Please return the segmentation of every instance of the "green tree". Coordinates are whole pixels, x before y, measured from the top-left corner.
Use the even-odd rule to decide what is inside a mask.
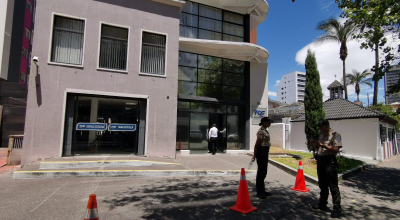
[[[381,113],[385,114],[389,116],[397,121],[396,130],[399,131],[400,131],[400,126],[399,128],[400,120],[399,109],[396,111],[393,106],[387,105],[382,104],[384,103],[379,103],[379,104],[369,107],[373,110],[379,111]]]
[[[349,73],[346,75],[346,79],[348,83],[348,85],[354,85],[355,87],[355,91],[357,95],[357,101],[359,101],[359,94],[361,89],[360,88],[360,84],[367,85],[371,87],[372,87],[372,82],[371,84],[372,78],[369,77],[373,74],[367,70],[369,69],[365,70],[362,73],[356,70],[352,70],[353,74]]]
[[[325,112],[323,109],[323,96],[322,89],[320,83],[320,77],[314,52],[309,49],[307,53],[306,62],[305,60],[306,75],[305,98],[304,97],[305,115],[305,131],[307,142],[307,146],[310,152],[315,150],[309,141],[311,139],[317,139],[320,133],[320,130],[318,126],[318,121],[325,118]]]
[[[348,21],[356,24],[360,26],[360,32],[354,36],[365,41],[361,45],[361,49],[370,49],[375,51],[375,64],[372,69],[374,72],[373,78],[374,82],[374,90],[373,105],[377,105],[378,89],[378,83],[389,69],[395,57],[394,54],[395,48],[387,45],[387,34],[391,32],[395,32],[399,30],[400,16],[399,17],[400,7],[400,1],[396,0],[335,0],[339,7],[343,9],[344,11],[341,16],[349,19]],[[380,62],[379,57],[380,50],[385,54],[385,59]],[[400,45],[397,45],[397,51],[400,52]],[[397,37],[400,38],[400,36],[397,32]],[[396,92],[395,90],[390,92]]]
[[[317,26],[317,30],[321,30],[325,32],[325,34],[317,38],[316,43],[335,42],[340,43],[340,58],[343,64],[343,73],[345,92],[345,99],[348,100],[348,94],[347,89],[346,78],[345,61],[348,55],[347,42],[353,39],[352,36],[357,30],[357,27],[352,23],[348,23],[342,24],[337,20],[332,18],[325,21],[320,22]]]

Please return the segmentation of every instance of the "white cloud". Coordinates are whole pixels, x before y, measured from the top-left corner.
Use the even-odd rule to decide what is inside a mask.
[[[339,57],[340,44],[336,43],[326,43],[321,45],[317,45],[314,43],[310,43],[297,52],[295,59],[298,64],[304,66],[307,53],[307,50],[310,48],[315,52],[318,68],[320,75],[320,79],[322,88],[324,95],[324,100],[327,100],[329,97],[329,91],[327,88],[335,79],[335,74],[337,80],[341,82],[343,77],[343,66],[342,62]],[[362,71],[366,69],[371,69],[375,62],[374,52],[370,50],[365,50],[360,49],[360,43],[356,41],[352,41],[347,43],[348,51],[348,56],[346,60],[346,73],[351,73],[352,69],[355,69],[359,71]],[[355,93],[354,86],[348,86],[347,88],[349,96]],[[368,91],[373,91],[370,87],[366,86],[365,88],[364,86],[360,89],[362,94]]]
[[[385,88],[379,88],[379,90],[383,90]]]
[[[276,97],[277,96],[277,92],[268,91],[268,96]]]
[[[279,85],[280,80],[276,80],[276,82],[274,86],[277,87],[278,83]]]
[[[319,3],[320,10],[324,10],[326,9],[329,13],[329,9],[328,9],[334,2],[335,1],[327,0],[318,0],[318,5]]]

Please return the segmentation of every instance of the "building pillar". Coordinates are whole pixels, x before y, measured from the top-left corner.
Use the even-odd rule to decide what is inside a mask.
[[[91,103],[90,124],[91,123],[97,123],[98,113],[98,105],[99,99],[97,98],[92,98]],[[93,142],[95,140],[96,136],[96,131],[89,131],[89,144]]]

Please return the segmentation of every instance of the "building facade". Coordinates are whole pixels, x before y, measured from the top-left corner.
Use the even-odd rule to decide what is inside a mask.
[[[399,83],[400,75],[400,65],[396,66],[394,66],[386,73],[385,80],[385,91],[388,91],[388,88],[391,86]],[[391,94],[389,95],[385,95],[386,100],[386,104],[390,105],[396,103],[400,103],[400,96],[396,94]]]
[[[295,102],[304,102],[305,91],[306,77],[306,73],[302,72],[295,71],[290,73],[283,75],[277,87],[277,101],[278,101],[289,104]]]
[[[24,0],[20,1],[14,0],[0,1],[0,79],[3,80],[22,84],[26,84],[29,79],[31,59],[31,53],[34,30],[34,24],[36,0]]]
[[[174,158],[178,150],[190,153],[207,153],[206,132],[210,124],[216,124],[219,130],[226,129],[219,141],[220,146],[228,150],[238,151],[251,150],[250,143],[255,141],[256,126],[251,123],[251,106],[262,107],[268,103],[267,72],[268,51],[250,41],[250,34],[266,17],[269,5],[263,0],[259,0],[251,7],[235,1],[205,1],[153,0],[132,1],[90,0],[79,1],[44,0],[37,2],[36,31],[32,52],[40,59],[32,68],[36,78],[29,83],[27,112],[22,163],[26,164],[41,159],[60,157],[92,155],[137,155]]]

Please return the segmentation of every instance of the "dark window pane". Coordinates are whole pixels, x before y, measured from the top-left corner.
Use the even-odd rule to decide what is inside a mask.
[[[239,37],[243,37],[244,35],[244,30],[243,26],[240,26],[228,23],[224,23],[223,26],[223,33],[229,34],[230,35],[234,35]]]
[[[238,115],[228,115],[227,118],[227,149],[235,150],[236,149],[244,149],[244,123],[243,118]]]
[[[222,23],[221,21],[211,20],[213,19],[203,18],[201,16],[199,26],[200,28],[209,30],[218,32],[222,32]]]
[[[183,95],[187,95],[196,96],[196,93],[197,83],[181,81],[178,81],[178,94]]]
[[[223,86],[223,97],[221,98],[228,99],[234,99],[239,100],[244,98],[243,92],[243,88],[241,87],[233,87]]]
[[[222,20],[222,10],[210,7],[203,5],[199,5],[199,14],[202,16],[219,20]]]
[[[226,72],[241,73],[245,73],[245,62],[241,61],[234,60],[230,60],[224,59],[223,64],[223,71]]]
[[[220,98],[221,96],[221,87],[220,85],[208,84],[202,83],[198,83],[198,96],[209,97],[216,98]]]
[[[197,67],[197,54],[188,53],[182,52],[180,52],[179,55],[179,65],[194,67]]]
[[[178,78],[179,80],[188,81],[192,81],[196,82],[197,80],[197,69],[195,68],[185,67],[179,66],[179,71]]]
[[[199,39],[217,40],[221,40],[222,34],[220,33],[204,30],[199,30]]]
[[[225,11],[224,14],[224,21],[226,21],[234,23],[241,25],[245,24],[244,23],[244,16],[242,15],[232,13]]]
[[[126,70],[127,54],[127,48],[128,30],[124,28],[115,27],[106,25],[102,25],[100,50],[99,67],[102,68],[122,70]],[[149,48],[144,47],[141,53],[145,53]],[[142,63],[146,61],[142,60]]]
[[[181,146],[181,149],[185,150],[189,149],[189,134],[190,116],[190,112],[178,111],[177,114],[177,122],[176,145],[177,149],[178,149],[180,143]]]
[[[222,59],[220,58],[209,56],[199,55],[199,61],[198,59],[199,64],[199,68],[214,70],[221,70],[222,68]]]
[[[186,2],[182,10],[182,12],[184,12],[192,14],[198,14],[198,5],[197,3],[187,2]]]
[[[180,37],[184,37],[197,39],[198,37],[198,29],[193,27],[180,26]]]
[[[184,102],[178,101],[178,111],[190,111],[190,102]]]
[[[202,108],[201,110],[202,112],[213,113],[224,113],[225,115],[226,111],[226,106],[224,105],[208,104],[202,104]]]
[[[239,107],[237,106],[227,106],[227,113],[230,114],[238,114],[239,112]]]
[[[244,86],[244,80],[245,82],[244,75],[244,74],[226,73],[224,73],[223,76],[223,83],[224,85],[239,86]]]
[[[180,17],[180,24],[183,25],[195,27],[198,27],[198,16],[187,14],[182,13]]]
[[[165,74],[165,57],[166,49],[165,51],[166,41],[166,36],[157,34],[143,32],[142,43],[142,49],[141,68],[141,72],[144,73],[163,75]]]
[[[211,83],[216,84],[220,84],[221,82],[221,72],[212,71],[199,69],[198,72],[199,76],[198,81],[201,82]]]
[[[223,37],[223,41],[227,41],[240,42],[244,42],[244,38],[232,36],[230,35],[225,35],[224,33]]]

